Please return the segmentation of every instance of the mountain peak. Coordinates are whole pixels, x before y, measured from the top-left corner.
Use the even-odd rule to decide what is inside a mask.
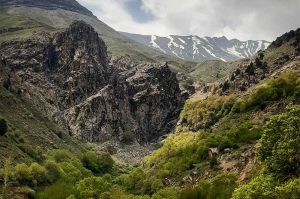
[[[258,41],[249,40],[247,41],[241,41],[237,39],[233,39],[229,40],[224,36],[220,37],[200,37],[196,35],[184,36],[172,35],[165,37],[141,35],[121,32],[123,35],[133,40],[142,44],[159,50],[167,54],[172,55],[185,60],[190,61],[220,60],[225,61],[233,61],[244,58],[248,58],[252,56],[260,50],[265,50],[269,46],[270,42],[260,40]]]

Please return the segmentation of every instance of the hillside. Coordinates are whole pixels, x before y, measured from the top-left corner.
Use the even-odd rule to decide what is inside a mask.
[[[80,13],[89,16],[93,16],[92,12],[80,5],[77,1],[73,0],[66,0],[62,1],[56,0],[41,0],[37,1],[31,0],[13,0],[15,1],[7,0],[1,0],[1,5],[2,7],[17,6],[23,6],[34,7],[49,10],[62,9]]]
[[[134,132],[139,141],[150,140],[155,136],[150,130],[164,126],[163,117],[172,114],[177,115],[175,103],[180,106],[179,86],[169,84],[174,81],[175,76],[166,66],[150,65],[132,69],[122,62],[115,62],[111,69],[107,64],[105,46],[91,26],[81,22],[77,22],[64,32],[58,33],[53,36],[46,34],[36,34],[32,39],[2,43],[2,72],[1,81],[6,88],[17,94],[13,94],[2,87],[3,96],[13,96],[18,95],[32,104],[57,123],[59,129],[64,129],[62,124],[68,124],[67,133],[58,134],[53,130],[49,131],[49,144],[61,137],[70,139],[71,144],[65,140],[62,146],[47,147],[38,160],[34,151],[30,151],[16,162],[27,162],[13,166],[8,159],[4,159],[4,167],[0,171],[3,181],[3,196],[8,197],[63,198],[121,198],[140,199],[181,198],[179,199],[214,198],[283,198],[288,195],[293,199],[297,198],[299,191],[298,153],[300,148],[299,143],[299,92],[300,65],[299,58],[299,30],[292,31],[277,39],[263,54],[252,59],[266,59],[265,71],[261,69],[257,60],[249,74],[249,64],[241,62],[241,73],[237,74],[235,70],[227,77],[235,75],[234,82],[224,89],[228,78],[218,83],[215,92],[206,93],[206,98],[191,98],[187,100],[174,130],[161,143],[157,142],[157,149],[144,159],[143,163],[133,167],[126,166],[118,158],[117,149],[110,145],[101,149],[88,144],[89,151],[83,154],[81,149],[72,153],[62,149],[64,145],[73,147],[71,135],[83,140],[100,142],[109,137],[119,139],[125,144],[133,141],[126,127],[143,130]],[[24,140],[13,131],[28,132],[17,125],[17,121],[23,121],[35,132],[34,127],[52,129],[43,122],[32,124],[21,113],[21,119],[14,120],[8,112],[3,111],[2,116],[9,124],[9,131],[5,137],[1,137],[4,143],[10,143],[17,151],[9,151],[15,154],[24,154],[18,147],[20,142],[27,143],[26,139],[45,140],[45,135],[29,134]],[[20,115],[19,110],[29,110],[25,115],[31,115],[31,106],[19,101],[16,96],[16,103],[7,106],[14,116]],[[94,84],[74,84],[74,82],[84,82],[80,77],[88,77]],[[118,105],[126,105],[127,101],[120,97],[128,91],[128,107],[120,109]],[[233,86],[250,81],[249,86],[241,90]],[[92,67],[91,62],[96,63],[97,68],[77,67],[79,63],[84,63]],[[3,110],[11,97],[3,97],[1,101]],[[43,46],[52,47],[57,50],[46,53]],[[158,88],[168,89],[168,95],[162,95]],[[161,103],[146,110],[146,104],[159,103]],[[34,51],[27,52],[26,44],[34,47]],[[9,49],[18,49],[21,53],[10,53]],[[59,93],[55,87],[67,89]],[[52,93],[43,98],[41,93]],[[34,114],[30,118],[43,118]],[[124,126],[123,136],[118,136]],[[85,69],[96,71],[90,74]],[[29,59],[37,56],[41,60]],[[103,78],[95,80],[94,75]],[[117,76],[110,77],[115,71]],[[153,109],[158,106],[165,109]],[[73,68],[76,73],[68,71]],[[104,86],[111,83],[115,86]],[[264,184],[264,189],[259,188]],[[75,49],[76,53],[69,49]],[[107,129],[102,131],[103,126]]]
[[[11,93],[1,86],[0,89],[0,118],[5,120],[8,124],[8,128],[7,132],[4,136],[0,136],[0,146],[1,150],[0,157],[0,163],[2,167],[6,158],[11,158],[15,163],[19,162],[23,162],[27,163],[36,161],[40,161],[44,152],[51,149],[58,149],[56,148],[67,149],[73,151],[80,151],[84,150],[84,146],[77,140],[73,138],[65,132],[56,124],[45,117],[43,115],[38,109],[25,99],[18,95]]]
[[[167,54],[189,61],[196,61],[196,62],[208,60],[212,60],[233,61],[245,58],[249,58],[260,50],[265,50],[271,43],[266,41],[261,40],[257,41],[250,40],[246,41],[240,41],[237,39],[233,39],[229,40],[225,37],[204,37],[202,38],[198,36],[185,36],[171,35],[166,37],[162,37],[153,35],[141,35],[122,32],[120,33],[131,39],[144,45],[152,48],[157,49]]]
[[[243,92],[267,78],[276,76],[279,73],[288,69],[297,69],[299,66],[298,59],[299,61],[299,54],[300,50],[299,45],[300,29],[296,29],[298,30],[293,30],[276,39],[270,46],[266,51],[261,51],[255,56],[254,56],[249,60],[245,60],[230,74],[226,77],[224,81],[221,81],[209,86],[204,90],[208,90],[209,92],[218,93],[222,95],[230,93],[238,93]]]
[[[259,51],[251,57],[236,61],[207,60],[199,63],[183,61],[137,43],[126,38],[100,21],[74,0],[58,0],[40,1],[24,0],[0,1],[0,189],[0,199],[187,199],[299,199],[300,189],[300,29],[290,31],[274,40],[267,49]]]

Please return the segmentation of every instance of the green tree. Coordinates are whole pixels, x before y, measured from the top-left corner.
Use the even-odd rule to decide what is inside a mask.
[[[235,175],[233,174],[222,174],[218,175],[211,180],[211,184],[208,195],[207,199],[227,199],[231,198],[232,194],[234,190],[237,186],[237,182],[236,184],[237,179]]]
[[[265,128],[264,133],[261,140],[261,146],[259,150],[259,154],[260,158],[265,164],[268,171],[283,179],[295,176],[299,177],[300,173],[300,134],[299,136],[300,128],[300,108],[299,104],[294,106],[289,106],[286,111],[278,115],[271,117],[270,121],[266,124]]]
[[[4,163],[4,166],[1,173],[2,173],[3,185],[2,193],[2,197],[5,199],[7,196],[7,192],[10,185],[14,180],[14,176],[12,162],[10,158],[8,159],[6,159]]]
[[[114,162],[110,155],[107,153],[103,153],[99,154],[93,151],[89,151],[83,155],[82,162],[85,168],[86,168],[92,171],[93,173],[98,174],[103,174],[109,172],[112,168],[114,164]]]
[[[17,164],[15,168],[16,178],[20,184],[26,184],[30,183],[32,179],[29,167],[24,163],[20,163],[22,164]]]
[[[89,177],[82,180],[76,185],[76,189],[78,192],[80,196],[80,198],[100,198],[98,199],[104,198],[108,193],[112,187],[112,184],[101,177]]]
[[[42,166],[37,163],[32,163],[29,168],[31,177],[32,177],[33,181],[33,185],[43,184],[43,183],[47,182],[47,178],[48,174],[46,169]]]

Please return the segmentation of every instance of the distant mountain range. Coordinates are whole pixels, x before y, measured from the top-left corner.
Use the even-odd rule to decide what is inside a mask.
[[[187,36],[183,36],[171,35],[166,37],[162,37],[153,35],[143,35],[120,32],[125,36],[135,41],[145,45],[159,50],[167,54],[172,55],[185,60],[190,61],[220,60],[225,61],[234,61],[243,58],[248,58],[254,55],[257,51],[261,50],[265,50],[270,44],[270,42],[263,40],[256,40],[240,41],[237,39],[233,39],[229,40],[225,37],[211,37]]]

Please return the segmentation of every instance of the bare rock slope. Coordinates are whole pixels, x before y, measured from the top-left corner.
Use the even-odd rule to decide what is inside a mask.
[[[6,88],[23,96],[32,103],[48,117],[55,121],[72,135],[83,140],[93,142],[102,142],[113,139],[127,141],[135,140],[142,141],[152,140],[169,131],[175,123],[184,100],[182,96],[176,76],[167,65],[147,64],[138,67],[124,66],[123,62],[116,61],[110,65],[107,56],[106,45],[91,26],[83,22],[74,22],[66,31],[52,35],[47,33],[37,34],[28,40],[4,42],[0,45],[0,81]]]

